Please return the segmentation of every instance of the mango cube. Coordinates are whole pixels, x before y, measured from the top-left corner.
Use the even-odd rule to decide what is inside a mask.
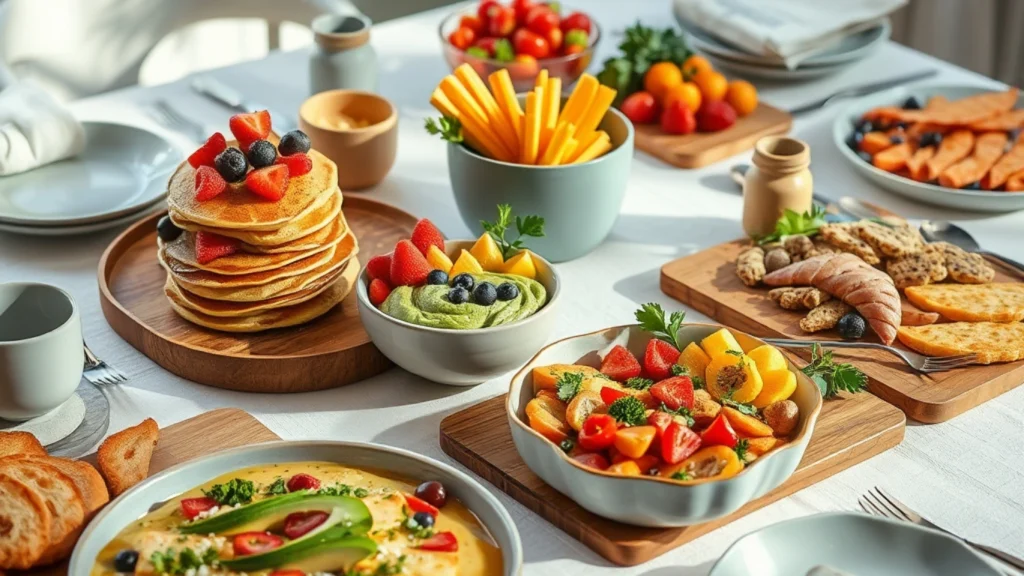
[[[747,355],[756,365],[759,371],[762,375],[767,372],[779,370],[788,370],[788,364],[784,356],[778,349],[771,345],[765,344],[751,350]]]
[[[485,272],[480,264],[472,254],[463,248],[458,258],[450,270],[449,274],[452,278],[462,273],[479,274]]]
[[[691,341],[683,350],[680,354],[676,363],[687,369],[689,375],[704,378],[708,364],[711,362],[711,358],[700,347],[697,343]]]
[[[490,272],[500,272],[504,264],[504,260],[500,249],[489,233],[483,233],[472,247],[469,252],[474,256],[484,270]]]
[[[428,263],[432,269],[441,270],[449,274],[453,266],[451,259],[435,245],[431,245],[428,250],[426,257]]]
[[[770,371],[761,374],[763,385],[761,390],[752,403],[755,407],[760,409],[776,402],[788,399],[795,391],[797,386],[796,374],[787,369]]]
[[[502,272],[508,274],[516,274],[531,279],[536,279],[537,275],[537,268],[529,250],[524,250],[506,261]]]
[[[721,356],[726,355],[728,351],[738,352],[742,353],[742,349],[738,342],[728,329],[722,328],[701,341],[701,346],[706,354],[713,360]]]

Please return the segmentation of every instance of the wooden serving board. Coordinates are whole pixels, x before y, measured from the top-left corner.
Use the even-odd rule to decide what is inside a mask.
[[[904,436],[906,418],[899,410],[869,394],[856,394],[825,402],[803,458],[794,474],[778,488],[759,499],[749,503],[733,514],[713,522],[681,528],[643,528],[615,522],[590,513],[534,475],[519,456],[512,439],[507,418],[504,394],[451,415],[443,420],[440,427],[440,444],[443,451],[565,532],[615,564],[630,566],[648,561],[734,520],[899,444]]]
[[[661,288],[665,293],[721,323],[756,336],[806,339],[810,336],[799,329],[800,313],[781,309],[768,298],[766,290],[746,287],[735,274],[735,260],[748,241],[742,240],[719,245],[670,262],[661,268]],[[898,359],[883,350],[836,350],[869,376],[869,391],[900,408],[912,419],[927,423],[942,422],[1024,383],[1024,361],[984,366],[977,365],[940,373],[918,374]],[[1020,279],[996,261],[990,261],[996,270],[995,282],[1014,282]],[[816,339],[838,339],[837,335],[824,333],[812,335]],[[796,352],[804,358],[809,357],[809,350]]]
[[[792,125],[792,115],[782,110],[762,103],[748,116],[739,118],[733,126],[720,132],[683,135],[665,134],[657,124],[635,126],[635,147],[676,167],[689,169],[702,167],[752,148],[755,142],[765,136],[788,133]]]
[[[389,368],[392,363],[372,344],[358,317],[355,288],[338,306],[314,321],[298,326],[251,334],[227,333],[192,324],[173,311],[164,294],[165,270],[158,264],[156,226],[162,212],[138,222],[116,238],[103,254],[98,271],[101,306],[108,323],[126,341],[164,368],[184,378],[207,385],[241,391],[267,393],[307,392],[346,385],[378,374]],[[360,261],[365,264],[371,257],[391,251],[398,240],[409,237],[416,221],[415,217],[395,207],[358,196],[345,196],[343,212],[358,240]]]
[[[264,442],[280,440],[280,438],[249,414],[239,409],[228,408],[211,411],[175,424],[160,430],[159,440],[151,461],[149,475],[155,474],[180,463],[226,449]],[[61,565],[24,572],[11,573],[38,576],[67,576],[67,562]],[[95,464],[95,454],[82,458]]]

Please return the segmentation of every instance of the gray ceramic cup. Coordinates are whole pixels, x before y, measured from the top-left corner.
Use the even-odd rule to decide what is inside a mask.
[[[43,284],[23,283],[0,284],[0,418],[13,421],[22,421],[43,415],[57,408],[71,397],[78,385],[82,376],[84,361],[83,336],[78,308],[70,295],[57,287]]]
[[[310,95],[333,89],[351,89],[373,92],[378,92],[377,59],[376,53],[369,41],[372,22],[363,15],[349,15],[323,14],[314,19],[311,25],[314,34],[315,46],[309,60],[310,88]]]
[[[461,144],[448,144],[448,168],[457,207],[465,224],[476,234],[482,233],[481,220],[492,221],[496,218],[495,204],[509,204],[517,215],[539,215],[545,219],[545,237],[530,240],[531,249],[551,262],[563,262],[583,256],[598,246],[609,234],[618,216],[626,191],[633,155],[633,124],[613,107],[598,126],[609,134],[613,147],[608,153],[590,162],[563,166],[539,166],[508,163],[487,158]]]

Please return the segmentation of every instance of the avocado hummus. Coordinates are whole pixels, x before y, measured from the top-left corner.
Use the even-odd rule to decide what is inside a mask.
[[[448,301],[449,286],[445,284],[415,287],[403,286],[395,288],[380,307],[382,312],[399,320],[426,327],[463,330],[485,328],[514,322],[532,315],[547,302],[546,288],[538,282],[515,274],[480,273],[472,275],[476,283],[489,282],[497,286],[506,282],[514,284],[519,290],[519,296],[509,301],[495,301],[490,307],[471,302],[456,304]]]

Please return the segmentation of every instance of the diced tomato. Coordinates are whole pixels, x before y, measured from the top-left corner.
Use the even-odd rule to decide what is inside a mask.
[[[606,354],[602,360],[600,371],[608,377],[620,382],[624,382],[632,377],[640,376],[641,367],[639,362],[628,349],[620,345],[616,345]]]
[[[662,411],[655,411],[648,415],[647,420],[648,424],[654,427],[657,431],[656,440],[661,438],[667,428],[674,422],[673,415]]]
[[[582,453],[571,457],[575,460],[585,466],[599,470],[605,470],[610,466],[608,459],[603,455],[599,453]]]
[[[256,554],[260,554],[280,547],[284,543],[281,537],[265,532],[248,532],[235,535],[232,542],[234,552],[235,556],[246,556]]]
[[[723,414],[719,414],[705,430],[701,434],[701,440],[703,445],[708,446],[720,445],[735,448],[738,442],[738,437],[729,422]]]
[[[671,368],[681,353],[672,344],[656,338],[652,338],[647,345],[643,361],[643,368],[647,376],[656,381],[665,379],[671,377]]]
[[[455,536],[450,532],[440,532],[435,534],[431,537],[422,541],[418,547],[421,550],[443,552],[454,552],[458,551],[458,542]]]
[[[325,522],[329,516],[327,512],[321,511],[308,511],[306,512],[297,512],[290,514],[285,518],[283,531],[288,538],[293,539],[299,538],[311,531]]]
[[[301,490],[315,490],[319,489],[321,484],[318,479],[308,474],[300,473],[291,477],[288,481],[286,485],[289,492],[293,492]]]
[[[629,394],[621,390],[616,389],[609,386],[606,386],[601,388],[600,395],[602,400],[606,405],[610,405],[617,400],[629,395]]]
[[[583,426],[578,435],[578,442],[581,448],[590,452],[596,452],[610,447],[614,442],[616,433],[618,426],[614,418],[607,414],[591,414],[584,422]]]
[[[436,517],[439,513],[439,509],[417,497],[410,494],[404,494],[408,507],[414,512],[424,512]]]
[[[660,440],[661,446],[661,457],[666,463],[675,464],[683,461],[699,449],[702,444],[701,437],[688,427],[677,422],[672,422],[663,433]]]
[[[196,498],[188,498],[181,500],[180,504],[185,517],[190,520],[194,519],[202,512],[209,510],[218,505],[218,502],[208,497],[200,497]]]
[[[677,410],[681,408],[692,409],[694,401],[694,389],[692,380],[687,376],[677,376],[659,382],[650,388],[650,392],[655,399],[663,403],[671,410]]]

